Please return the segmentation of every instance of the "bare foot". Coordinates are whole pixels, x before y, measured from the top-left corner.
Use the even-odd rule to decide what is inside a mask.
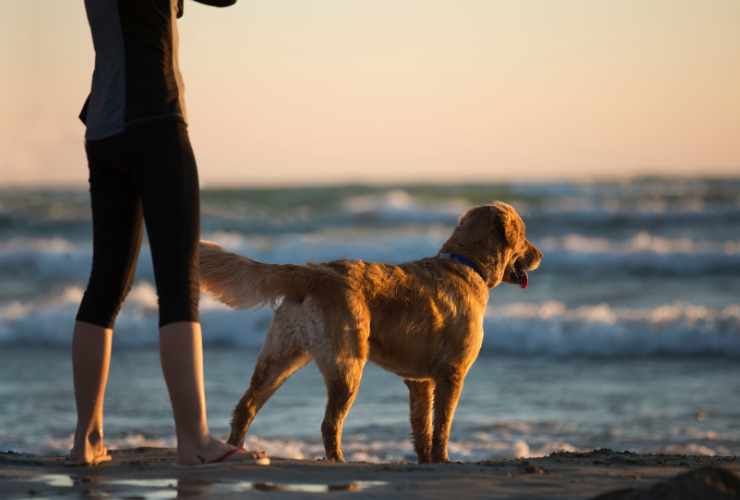
[[[223,463],[249,463],[263,465],[267,465],[271,462],[264,451],[248,451],[240,447],[236,447],[223,442],[210,436],[207,444],[196,450],[185,450],[178,447],[178,457],[177,461],[178,465],[199,465]]]
[[[261,450],[255,451],[250,451],[243,448],[233,448],[220,457],[209,462],[203,464],[233,463],[246,463],[260,465],[269,465],[270,461],[265,451]]]
[[[98,465],[102,463],[110,461],[112,458],[108,449],[101,442],[95,445],[88,444],[87,446],[79,447],[74,447],[64,461],[64,466],[91,466]]]
[[[93,431],[89,433],[84,433],[78,429],[75,433],[75,437],[73,447],[70,452],[64,463],[68,466],[91,466],[100,464],[111,460],[111,456],[106,446],[105,446],[102,432],[98,431]]]

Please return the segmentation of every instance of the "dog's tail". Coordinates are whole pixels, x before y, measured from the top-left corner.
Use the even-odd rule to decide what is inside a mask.
[[[201,240],[199,246],[199,254],[201,288],[220,301],[234,308],[245,309],[266,305],[274,306],[283,297],[301,301],[309,292],[312,282],[316,280],[318,272],[306,266],[290,265],[275,265],[263,263],[225,251],[218,244]]]

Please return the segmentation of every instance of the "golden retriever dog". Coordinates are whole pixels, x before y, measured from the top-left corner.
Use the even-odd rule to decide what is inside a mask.
[[[291,375],[314,359],[324,378],[329,396],[321,429],[327,460],[344,462],[341,443],[343,423],[355,399],[366,361],[370,360],[403,378],[410,395],[410,416],[414,446],[420,463],[448,461],[447,445],[452,421],[466,374],[478,356],[483,340],[483,320],[491,288],[505,282],[527,287],[527,272],[538,268],[543,254],[525,238],[525,224],[513,207],[502,202],[475,207],[463,215],[453,233],[436,256],[398,265],[349,260],[303,265],[270,265],[227,252],[215,244],[203,241],[200,246],[201,285],[207,292],[233,308],[250,308],[267,304],[277,308],[248,388],[233,412],[229,443],[241,446],[252,420],[268,399]]]

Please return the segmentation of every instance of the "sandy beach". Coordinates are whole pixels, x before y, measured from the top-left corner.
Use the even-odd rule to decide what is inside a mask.
[[[112,463],[92,468],[70,468],[63,465],[61,457],[46,457],[10,452],[0,453],[0,488],[4,498],[55,498],[59,497],[153,499],[186,498],[239,498],[245,496],[292,499],[327,495],[357,498],[401,498],[448,499],[460,494],[467,498],[585,499],[622,489],[648,489],[658,482],[704,467],[720,468],[731,473],[727,475],[736,485],[740,467],[735,457],[714,457],[679,455],[644,455],[606,450],[583,453],[556,453],[544,458],[427,465],[404,463],[370,464],[362,463],[334,464],[273,458],[270,467],[233,464],[191,468],[178,467],[174,463],[174,450],[164,448],[137,448],[114,451]],[[727,498],[738,498],[738,490],[726,485],[714,485],[720,492],[723,488]],[[681,490],[685,493],[690,490],[682,485]]]

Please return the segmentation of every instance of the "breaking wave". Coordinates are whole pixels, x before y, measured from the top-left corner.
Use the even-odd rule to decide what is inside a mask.
[[[539,304],[512,304],[489,310],[486,321],[487,340],[486,347],[495,351],[515,354],[594,355],[656,355],[719,354],[740,356],[740,303],[720,308],[713,308],[691,304],[666,304],[650,308],[614,308],[606,304],[569,308],[556,300]]]
[[[484,352],[515,354],[562,355],[655,355],[717,354],[729,356],[740,356],[740,303],[720,308],[678,303],[665,304],[650,308],[615,308],[605,304],[569,308],[561,302],[550,301],[538,304],[515,303],[490,307],[485,319]],[[17,301],[0,306],[0,342],[6,345],[67,345],[71,338],[69,330],[83,291],[80,287],[68,287],[56,300],[26,303]],[[204,295],[201,310],[205,342],[210,345],[231,345],[256,348],[261,345],[272,315],[271,309],[232,310]],[[135,347],[156,345],[157,295],[151,284],[143,283],[133,287],[117,323],[117,345]]]

